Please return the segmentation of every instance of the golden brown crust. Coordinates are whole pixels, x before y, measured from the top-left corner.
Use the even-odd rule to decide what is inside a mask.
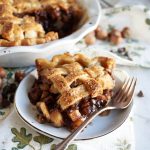
[[[113,59],[105,57],[98,57],[91,59],[82,54],[78,54],[72,55],[68,53],[64,53],[66,54],[57,55],[53,57],[50,61],[46,59],[36,59],[36,66],[38,75],[38,79],[35,82],[29,94],[29,98],[32,104],[36,105],[39,112],[38,119],[39,123],[46,122],[51,122],[53,126],[58,127],[65,126],[70,129],[73,130],[79,127],[88,116],[99,108],[104,107],[111,99],[112,95],[112,91],[114,87],[114,83],[113,76],[111,75],[113,67],[115,66],[115,62]]]
[[[63,10],[67,11],[71,9],[75,11],[81,11],[81,9],[77,4],[75,0],[68,0],[64,1],[54,0],[18,0],[1,0],[0,3],[0,37],[1,35],[0,42],[0,46],[9,46],[28,45],[32,45],[45,43],[51,41],[56,40],[60,37],[58,37],[58,32],[56,32],[56,30],[51,29],[47,29],[42,25],[46,23],[46,21],[42,22],[36,19],[40,18],[37,16],[40,11],[42,13],[38,15],[41,15],[43,18],[48,16],[45,11],[48,9],[53,9],[55,16],[53,17],[59,17],[57,13],[55,14],[55,11],[60,9]]]
[[[9,41],[1,39],[0,40],[0,46],[9,47],[15,46],[19,46],[20,45],[20,41],[19,40],[17,41]]]
[[[39,76],[46,81],[52,84],[51,89],[50,87],[50,92],[55,93],[60,93],[60,97],[57,102],[60,106],[62,110],[64,110],[73,105],[77,103],[87,96],[91,96],[92,98],[97,97],[103,94],[103,90],[109,89],[113,89],[114,85],[114,82],[112,78],[109,74],[105,69],[111,69],[113,68],[115,63],[113,59],[104,57],[99,57],[92,59],[90,59],[85,56],[81,54],[71,55],[67,53],[64,53],[66,54],[54,56],[51,61],[48,61],[44,59],[38,59],[36,60],[36,64]],[[70,86],[75,82],[78,81],[78,84],[73,88]]]

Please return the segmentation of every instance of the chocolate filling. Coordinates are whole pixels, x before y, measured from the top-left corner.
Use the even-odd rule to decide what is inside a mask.
[[[25,16],[31,16],[35,17],[35,20],[42,25],[46,33],[53,31],[58,32],[59,38],[62,38],[68,35],[69,35],[74,32],[77,28],[82,16],[81,13],[77,12],[71,7],[67,10],[65,10],[61,8],[57,8],[55,9],[50,6],[46,7],[41,10],[35,10],[31,12],[19,13],[17,14],[16,12],[14,15],[20,18],[24,17]]]
[[[67,126],[68,129],[73,129],[75,128],[70,125],[74,123],[70,117],[69,119],[68,113],[73,111],[74,110],[78,110],[83,118],[87,118],[88,116],[99,108],[106,106],[107,102],[112,95],[112,91],[110,90],[104,90],[104,91],[103,95],[93,98],[92,98],[89,96],[84,98],[78,103],[74,105],[69,107],[69,108],[64,111],[62,111],[57,103],[57,99],[58,100],[60,96],[59,92],[58,94],[54,94],[49,92],[49,94],[47,98],[43,100],[48,108],[48,110],[54,109],[58,109],[62,114],[63,115],[64,125]],[[30,92],[29,93],[29,97],[32,104],[36,104],[41,98],[40,99],[41,93],[38,83],[39,85],[40,83],[40,81],[38,79],[34,84]],[[39,111],[39,115],[38,118],[39,122],[44,122],[44,120],[42,112]],[[72,89],[74,85],[75,88],[76,87],[76,83],[74,82],[72,85]]]

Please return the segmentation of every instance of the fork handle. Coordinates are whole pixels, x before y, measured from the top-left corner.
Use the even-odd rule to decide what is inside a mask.
[[[106,110],[114,109],[112,108],[114,107],[107,106],[103,108],[101,108],[97,111],[93,112],[81,125],[74,131],[66,138],[60,143],[57,145],[56,145],[54,150],[65,150],[65,149],[72,140],[86,127],[95,117]]]

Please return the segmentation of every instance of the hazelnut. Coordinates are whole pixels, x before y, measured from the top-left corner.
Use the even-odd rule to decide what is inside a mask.
[[[91,45],[95,43],[96,41],[95,34],[96,33],[92,32],[90,33],[84,38],[85,42],[87,45]]]
[[[99,27],[95,30],[96,38],[100,40],[105,40],[107,38],[108,34],[107,32],[103,30]]]
[[[121,43],[123,40],[121,33],[121,32],[115,29],[113,29],[109,34],[109,40],[113,45],[117,45]]]
[[[123,28],[123,29],[121,33],[123,38],[128,38],[132,35],[131,34],[130,28],[127,27]]]
[[[120,31],[115,29],[113,29],[110,33],[110,35],[120,36],[121,37],[122,36]]]
[[[17,71],[15,74],[15,81],[19,83],[20,83],[23,78],[25,77],[25,73],[21,71]]]
[[[110,42],[114,45],[119,45],[123,40],[124,39],[120,36],[112,35],[110,37]]]
[[[6,70],[5,72],[4,68],[0,67],[0,76],[1,78],[5,78],[6,76]]]

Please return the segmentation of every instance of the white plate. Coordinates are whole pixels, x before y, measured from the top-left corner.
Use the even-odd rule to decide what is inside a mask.
[[[33,65],[36,58],[40,57],[51,57],[59,53],[63,53],[71,49],[72,45],[73,45],[80,40],[86,35],[90,32],[92,31],[98,26],[102,12],[101,13],[101,8],[99,4],[98,0],[78,0],[78,1],[85,9],[85,16],[82,17],[85,18],[88,14],[88,18],[87,20],[84,24],[83,23],[79,29],[70,35],[64,38],[54,41],[43,44],[32,46],[24,46],[4,47],[0,47],[0,62],[1,66],[6,67],[16,67]]]
[[[59,138],[64,138],[70,134],[71,133],[64,128],[56,128],[47,123],[48,124],[41,124],[37,122],[36,117],[36,111],[31,104],[28,97],[28,93],[33,84],[34,81],[37,77],[37,73],[38,72],[34,71],[28,75],[20,84],[17,90],[15,97],[15,104],[16,110],[22,120],[32,128],[37,131],[48,136]],[[79,135],[76,139],[77,140],[85,140],[94,138],[102,136],[107,134],[118,128],[127,118],[131,110],[132,106],[131,104],[131,106],[124,110],[115,110],[111,112],[108,116],[104,117],[97,116],[89,126],[81,133]],[[116,83],[116,90],[120,88],[122,84],[128,75],[127,73],[119,70],[115,70],[114,72]]]

